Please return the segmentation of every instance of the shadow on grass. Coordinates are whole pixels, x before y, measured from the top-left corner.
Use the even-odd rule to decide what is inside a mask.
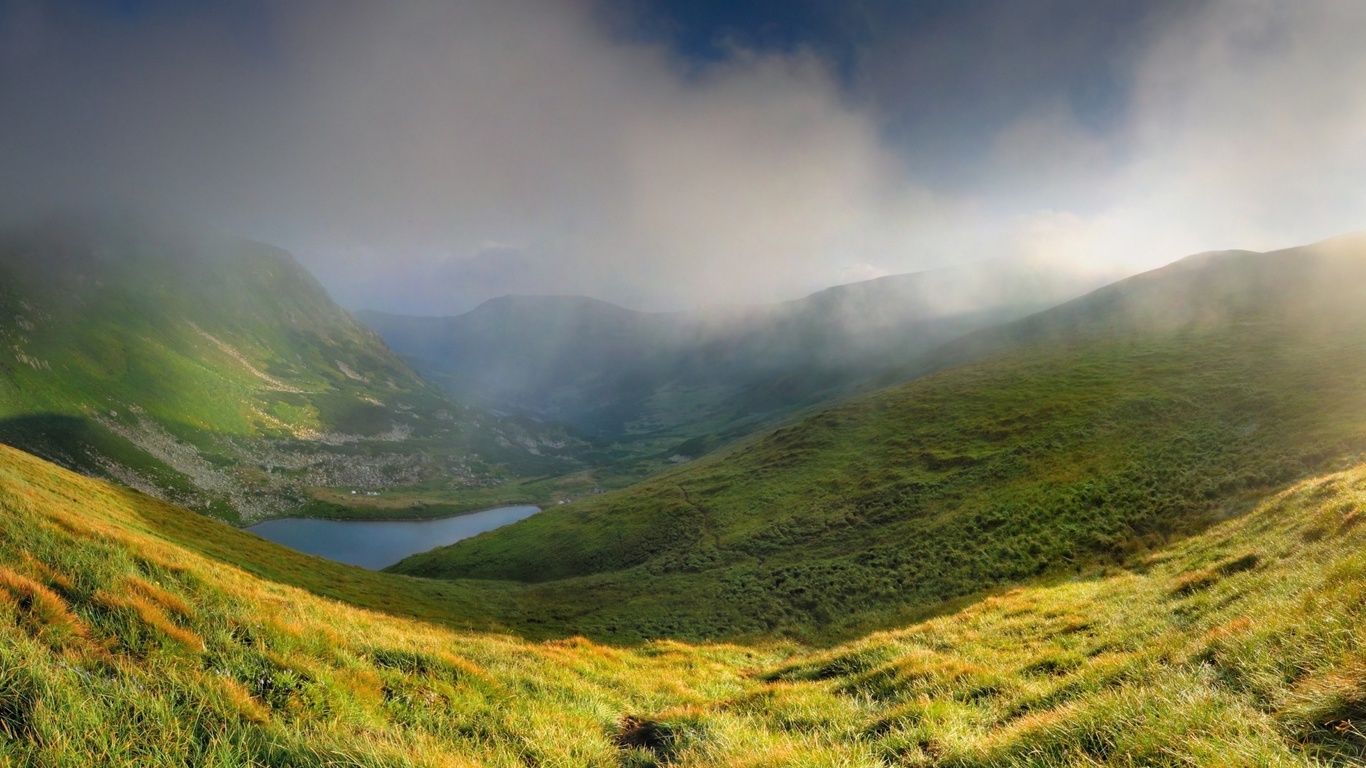
[[[48,413],[40,413],[0,419],[0,442],[19,449],[71,470],[86,474],[98,474],[101,469],[92,456],[92,449],[106,455],[122,455],[137,451],[135,446],[111,433],[88,418]]]
[[[652,640],[676,640],[686,642],[731,642],[747,645],[793,642],[812,648],[831,647],[876,631],[895,629],[963,611],[987,599],[1021,587],[1043,587],[1071,581],[1100,580],[1114,576],[1117,570],[1146,570],[1146,561],[1157,550],[1137,552],[1127,559],[1099,558],[1054,569],[1035,577],[996,585],[926,605],[889,605],[836,627],[797,622],[777,633],[697,631],[680,614],[671,628],[655,632],[646,616],[638,628],[620,623],[604,624],[595,612],[613,607],[624,595],[590,578],[569,579],[547,585],[487,580],[435,580],[366,570],[295,551],[229,525],[154,499],[134,490],[118,488],[150,532],[190,551],[237,568],[262,579],[395,617],[434,623],[455,629],[506,634],[534,642],[581,636],[596,643],[625,648],[638,647]],[[1205,525],[1165,539],[1162,550],[1207,529]],[[561,600],[569,593],[579,594],[572,605]],[[661,605],[670,603],[673,596],[659,595]],[[1239,505],[1240,515],[1252,506]],[[1264,496],[1275,494],[1280,488],[1268,490]]]
[[[709,600],[704,594],[643,595],[632,591],[629,578],[610,585],[592,577],[568,579],[540,585],[488,580],[433,580],[365,570],[291,550],[231,526],[123,487],[116,489],[129,510],[141,520],[146,532],[207,558],[230,565],[259,578],[388,615],[431,622],[458,629],[504,633],[535,641],[580,636],[601,643],[628,648],[652,639],[772,642],[773,635],[728,624],[721,615],[705,628],[688,622],[687,609]],[[930,604],[887,604],[834,627],[797,615],[778,635],[810,646],[832,645],[875,630],[899,627],[966,608],[989,596],[1022,585],[1037,585],[1081,578],[1102,578],[1106,567],[1140,567],[1148,549],[1123,560],[1096,558],[1051,569],[1036,577],[994,585]],[[55,415],[37,415],[0,421],[0,439],[49,459],[77,453],[82,443],[117,449],[118,438],[88,419]],[[624,600],[655,611],[643,611],[635,623],[611,610]],[[1195,525],[1162,542],[1163,547],[1205,529]],[[1252,507],[1251,503],[1239,503],[1230,514],[1239,515]],[[1270,488],[1257,497],[1276,492]]]

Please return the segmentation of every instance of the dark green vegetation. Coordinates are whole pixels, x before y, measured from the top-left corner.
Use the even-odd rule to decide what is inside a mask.
[[[0,446],[0,765],[545,766],[1348,766],[1366,761],[1366,463],[1366,239],[1346,239],[1281,253],[1199,256],[1004,327],[977,332],[909,363],[906,372],[939,372],[802,418],[628,489],[588,497],[498,532],[404,561],[398,569],[447,579],[368,572],[292,552],[179,507]],[[234,478],[287,466],[274,457],[356,449],[356,468],[375,460],[366,445],[434,453],[465,433],[419,409],[445,402],[344,316],[309,335],[298,314],[255,323],[249,302],[217,318],[194,315],[213,299],[112,312],[106,301],[142,295],[103,271],[90,295],[30,272],[16,258],[6,263],[18,363],[5,380],[17,404],[53,403],[10,420],[12,433],[77,465],[145,467],[159,454],[128,436],[153,424],[172,438],[157,450],[173,458],[187,452]],[[522,478],[480,493],[584,493],[590,474]],[[455,503],[418,481],[373,507]],[[125,350],[126,365],[100,380],[91,362],[104,348]],[[68,303],[86,325],[40,310],[35,297]],[[173,374],[156,402],[140,400],[155,369]],[[383,403],[362,422],[338,405],[371,397]],[[314,492],[314,505],[346,504],[345,486]],[[326,428],[358,439],[327,442],[293,430]],[[309,354],[329,350],[340,378]],[[63,275],[93,274],[83,261]]]
[[[575,637],[541,642],[451,628],[499,601],[498,585],[427,582],[354,569],[292,553],[174,506],[74,474],[7,448],[0,448],[0,764],[51,766],[700,766],[1190,766],[1349,766],[1366,759],[1366,615],[1365,469],[1361,467],[1304,482],[1252,505],[1244,516],[1116,569],[1094,570],[1056,584],[1015,589],[924,621],[820,651],[768,644],[748,648],[660,641],[613,649]]]
[[[1022,580],[1056,578],[1100,563],[1120,564],[1242,511],[1268,491],[1351,460],[1366,446],[1366,240],[1349,238],[1280,253],[1203,255],[1117,284],[1064,306],[938,350],[922,366],[992,355],[811,416],[633,488],[548,511],[522,523],[405,560],[393,570],[414,575],[523,581],[534,621],[608,638],[786,636],[835,639],[904,621],[951,600]]]
[[[320,489],[381,490],[390,498],[416,494],[405,510],[433,496],[466,509],[523,491],[496,489],[509,478],[557,474],[579,468],[586,446],[561,429],[486,414],[457,405],[410,370],[374,334],[333,303],[319,284],[284,251],[175,222],[66,218],[0,235],[0,440],[90,474],[104,476],[232,521],[277,514],[308,504],[305,512],[343,514],[347,510],[309,502]],[[400,514],[373,507],[361,515]],[[471,488],[478,492],[454,501],[449,497]]]
[[[734,647],[697,650],[662,642],[643,653],[622,653],[571,640],[541,645],[486,632],[494,627],[477,615],[499,601],[499,588],[469,588],[377,574],[299,554],[139,493],[83,478],[10,448],[0,447],[0,764],[59,766],[118,765],[524,765],[526,759],[612,762],[616,752],[602,726],[615,710],[655,710],[675,701],[700,701],[738,689],[741,670],[763,655]],[[471,622],[485,633],[452,631]]]
[[[422,374],[461,401],[501,411],[567,422],[595,438],[608,469],[600,473],[606,483],[641,477],[673,462],[695,458],[798,409],[844,395],[865,382],[966,331],[1020,317],[1078,295],[1101,281],[1034,265],[992,262],[915,274],[899,275],[836,287],[784,304],[676,313],[642,313],[592,299],[571,296],[509,297],[492,300],[462,316],[425,318],[366,313],[359,315]]]

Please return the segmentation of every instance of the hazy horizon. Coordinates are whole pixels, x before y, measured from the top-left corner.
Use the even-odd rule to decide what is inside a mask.
[[[135,205],[178,210],[231,232],[289,248],[348,308],[449,316],[505,294],[584,295],[647,312],[772,303],[859,280],[990,259],[1022,260],[1085,273],[1135,272],[1207,250],[1289,248],[1366,227],[1366,97],[1357,85],[1366,73],[1366,6],[1350,2],[1045,2],[897,3],[884,0],[720,3],[667,0],[512,0],[508,2],[227,2],[0,0],[0,93],[8,111],[0,132],[0,219],[61,206]]]

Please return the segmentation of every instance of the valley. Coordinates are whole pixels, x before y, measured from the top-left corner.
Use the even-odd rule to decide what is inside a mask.
[[[540,641],[489,623],[485,611],[508,597],[496,582],[430,582],[364,571],[301,555],[143,495],[79,476],[8,448],[0,448],[0,697],[0,753],[16,764],[362,765],[761,765],[930,766],[1065,765],[1109,761],[1129,765],[1356,765],[1366,747],[1361,731],[1366,526],[1360,525],[1366,472],[1360,465],[1305,480],[1250,500],[1240,517],[1118,565],[996,591],[942,608],[937,616],[825,648],[780,642],[688,644],[664,639],[617,646],[564,635]]]
[[[7,306],[20,309],[8,332],[26,357],[7,370],[10,448],[0,448],[0,752],[15,764],[419,765],[953,765],[1187,764],[1354,765],[1362,759],[1362,504],[1366,487],[1366,240],[1354,235],[1282,252],[1200,254],[1003,324],[985,325],[848,380],[843,398],[805,407],[793,401],[702,455],[660,469],[622,452],[577,426],[481,411],[437,390],[311,286],[328,322],[309,332],[301,309],[269,302],[248,326],[242,304],[215,321],[208,298],[177,307],[143,300],[138,260],[181,248],[138,227],[118,251],[68,245],[74,278],[47,284],[12,258]],[[437,518],[506,501],[539,501],[543,512],[372,571],[296,552],[228,525],[307,510],[344,520]],[[273,251],[260,264],[295,270]]]
[[[374,334],[333,303],[316,280],[283,251],[218,233],[186,221],[112,216],[57,218],[12,231],[0,239],[0,307],[5,361],[0,369],[0,439],[85,473],[99,475],[228,520],[243,522],[287,514],[334,516],[436,515],[526,500],[508,481],[581,469],[588,446],[562,429],[524,420],[500,418],[453,403],[394,356]],[[353,507],[349,490],[385,490],[388,506]],[[451,503],[455,491],[469,491],[468,501]]]
[[[1127,2],[1123,0],[570,0],[0,0],[0,768],[1366,768],[1366,56],[1366,1],[1348,0]]]
[[[1366,440],[1366,261],[1360,237],[1280,253],[1193,259],[1141,275],[1010,325],[968,336],[931,354],[922,365],[949,365],[945,370],[804,417],[719,453],[625,489],[550,510],[515,526],[407,559],[393,570],[426,577],[496,579],[525,584],[540,606],[590,636],[627,640],[664,635],[694,638],[787,636],[808,641],[840,639],[914,618],[944,603],[993,587],[1127,560],[1240,512],[1248,500],[1289,482],[1354,461]]]
[[[1084,293],[1119,275],[1105,272],[1085,273],[1027,261],[986,261],[912,274],[895,275],[834,287],[782,304],[705,308],[690,312],[648,313],[578,296],[504,296],[456,317],[413,317],[362,311],[359,316],[424,377],[441,385],[454,399],[498,412],[568,423],[601,447],[604,465],[596,475],[613,487],[700,456],[804,409],[850,395],[962,333],[1022,317]]]

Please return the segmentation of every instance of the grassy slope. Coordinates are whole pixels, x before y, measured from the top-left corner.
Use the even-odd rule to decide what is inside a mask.
[[[1138,766],[1360,765],[1366,754],[1366,615],[1366,526],[1362,526],[1366,471],[1360,468],[1313,479],[1261,501],[1250,514],[1147,557],[1132,570],[1108,569],[1051,586],[1014,589],[935,619],[794,659],[759,675],[771,685],[702,714],[664,713],[663,726],[693,726],[676,756],[685,765],[763,764],[751,757],[758,744],[774,763],[987,766],[1111,765]]]
[[[578,639],[531,642],[403,617],[433,585],[302,558],[261,579],[239,566],[286,556],[282,550],[184,510],[69,472],[7,448],[0,448],[0,763],[18,765],[642,766],[663,763],[704,766],[1352,765],[1366,757],[1366,652],[1366,524],[1366,466],[1302,483],[1259,502],[1251,512],[1122,569],[1002,593],[937,618],[825,650],[657,642],[615,649]],[[355,581],[356,599],[393,600],[387,615],[314,596],[290,583],[306,572],[313,565],[324,583]]]
[[[800,637],[844,637],[921,614],[932,605],[990,587],[1103,562],[1119,562],[1243,510],[1246,499],[1354,456],[1366,440],[1366,251],[1356,239],[1299,251],[1255,256],[1204,257],[1138,278],[1009,329],[1014,350],[848,403],[636,487],[547,512],[511,527],[404,560],[394,570],[417,575],[532,581],[520,598],[531,615],[602,637],[789,635]]]
[[[0,438],[81,470],[115,478],[231,519],[238,513],[271,514],[299,504],[311,485],[363,486],[438,485],[436,475],[459,476],[473,484],[512,472],[543,473],[577,465],[553,458],[548,446],[538,458],[521,444],[533,436],[520,427],[456,407],[402,363],[379,338],[332,302],[318,283],[282,250],[176,223],[123,220],[86,221],[56,220],[0,239]]]
[[[681,457],[696,458],[814,404],[844,397],[865,380],[963,333],[1022,316],[1080,294],[1101,281],[1023,263],[979,263],[836,286],[796,301],[684,313],[644,313],[579,296],[510,296],[492,300],[457,317],[410,317],[365,312],[360,316],[423,375],[446,388],[456,399],[503,412],[522,412],[572,424],[595,438],[598,485],[620,487],[671,466]]]
[[[617,713],[725,696],[742,688],[740,671],[762,656],[739,648],[688,649],[664,642],[633,652],[614,651],[577,640],[533,644],[506,636],[462,632],[384,615],[314,596],[293,585],[343,592],[348,599],[409,617],[437,610],[447,625],[479,607],[468,590],[373,574],[299,555],[145,496],[71,474],[11,449],[0,449],[0,756],[21,765],[522,765],[566,758],[608,764],[616,754],[603,729]],[[258,578],[239,566],[268,573],[275,581]]]

